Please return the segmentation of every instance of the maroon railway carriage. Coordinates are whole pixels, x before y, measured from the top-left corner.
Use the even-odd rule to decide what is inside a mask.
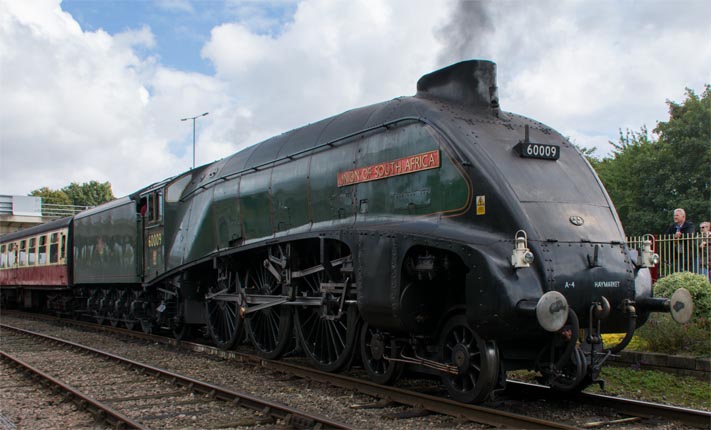
[[[24,304],[25,308],[35,308],[40,306],[39,302],[41,294],[45,294],[49,291],[61,292],[68,289],[72,284],[71,273],[71,242],[70,230],[73,217],[64,218],[16,232],[0,236],[0,287],[3,291],[2,298],[11,302],[16,301]],[[48,306],[51,307],[53,296],[50,292]],[[58,300],[62,295],[57,294],[55,296]]]

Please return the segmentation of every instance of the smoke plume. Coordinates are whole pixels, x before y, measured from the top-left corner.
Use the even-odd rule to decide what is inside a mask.
[[[489,52],[485,47],[484,40],[486,35],[494,31],[494,27],[486,2],[482,0],[458,0],[452,10],[450,21],[435,32],[436,36],[444,45],[438,57],[438,65],[443,66],[455,63],[463,60],[475,58],[484,58]]]

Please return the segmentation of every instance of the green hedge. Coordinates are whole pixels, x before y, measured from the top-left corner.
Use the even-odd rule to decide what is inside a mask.
[[[694,312],[692,320],[696,320],[701,319],[707,322],[711,317],[711,284],[706,276],[701,275],[688,272],[678,272],[660,279],[654,285],[654,296],[671,298],[672,294],[679,288],[685,288],[690,292],[694,302]]]
[[[711,284],[705,276],[686,272],[671,274],[657,281],[654,286],[655,296],[670,298],[677,289],[682,287],[688,289],[694,301],[694,313],[691,321],[687,324],[679,324],[673,321],[669,314],[654,313],[650,317],[648,322],[637,331],[636,335],[646,342],[646,349],[650,351],[671,354],[687,354],[697,356],[708,356],[711,352]]]

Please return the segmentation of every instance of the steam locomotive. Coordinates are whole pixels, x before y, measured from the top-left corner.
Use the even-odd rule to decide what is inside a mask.
[[[146,331],[168,329],[180,340],[203,327],[217,346],[230,349],[247,339],[263,357],[274,359],[300,349],[317,368],[335,373],[359,361],[373,381],[392,384],[406,368],[437,375],[453,398],[465,402],[482,402],[505,383],[507,370],[537,369],[543,382],[560,391],[580,390],[597,381],[601,366],[609,355],[623,349],[651,311],[670,311],[677,321],[689,320],[693,306],[689,294],[681,288],[671,300],[653,297],[649,267],[656,263],[650,247],[630,249],[612,203],[592,168],[568,140],[540,122],[500,110],[493,62],[476,60],[458,63],[426,75],[417,82],[417,94],[353,110],[279,135],[218,161],[191,170],[75,216],[0,237],[0,283],[4,303],[46,309]],[[620,345],[604,346],[601,333],[627,333]]]

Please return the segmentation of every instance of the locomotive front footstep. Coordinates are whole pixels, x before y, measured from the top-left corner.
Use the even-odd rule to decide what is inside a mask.
[[[493,61],[463,61],[425,75],[418,81],[416,94],[356,109],[281,134],[218,161],[202,165],[71,217],[0,237],[0,285],[3,304],[42,309],[146,331],[167,331],[184,340],[199,330],[207,333],[217,347],[229,349],[248,341],[263,357],[276,359],[286,354],[303,353],[315,367],[332,373],[360,364],[376,383],[392,384],[408,369],[438,376],[454,400],[480,403],[502,388],[509,370],[538,370],[542,382],[559,391],[578,391],[597,381],[605,359],[623,349],[652,312],[671,312],[676,322],[687,322],[694,309],[689,293],[681,289],[670,299],[654,297],[649,269],[659,262],[648,240],[640,250],[629,249],[616,211],[590,164],[564,136],[540,122],[501,110]],[[602,333],[626,333],[620,345],[603,345]]]

